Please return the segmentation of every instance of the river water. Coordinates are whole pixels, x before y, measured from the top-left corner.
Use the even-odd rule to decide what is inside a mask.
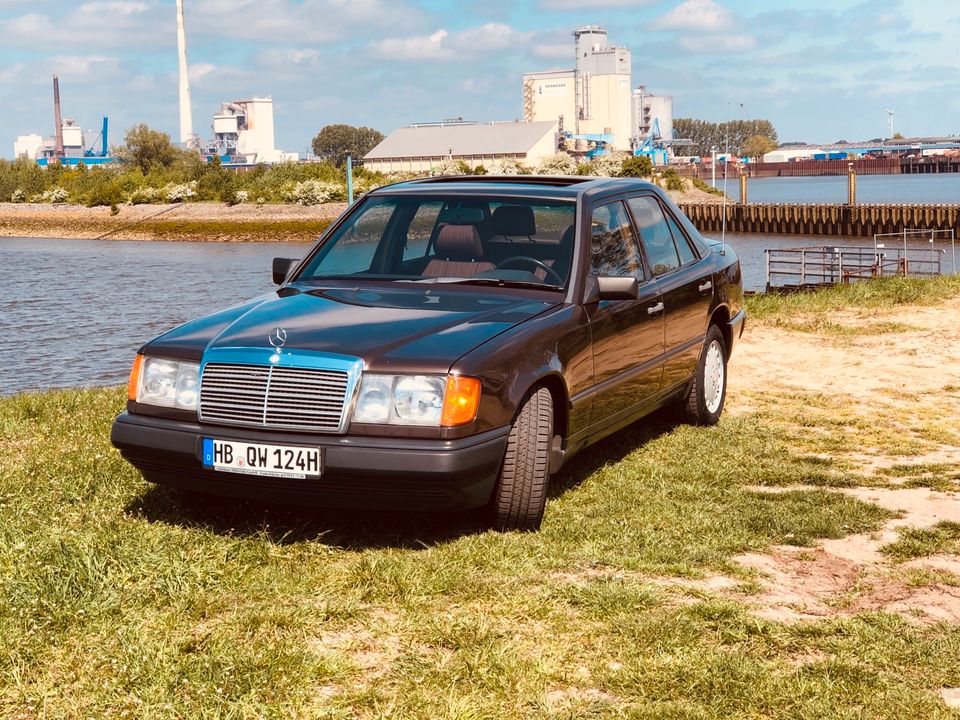
[[[258,295],[272,292],[271,257],[302,257],[309,243],[192,243],[0,238],[0,395],[38,388],[118,384],[124,383],[134,355],[142,343],[177,324]],[[906,200],[932,202],[960,201],[960,175],[874,176],[860,178],[860,200],[883,201]],[[871,239],[728,234],[726,239],[741,259],[745,288],[762,290],[765,283],[765,249],[816,245],[871,246]],[[836,202],[845,190],[845,178],[780,178],[751,181],[750,200]],[[948,243],[942,243],[944,271],[955,271],[956,260]]]
[[[960,204],[960,174],[933,174],[929,175],[860,175],[857,179],[857,203],[929,203]],[[817,177],[751,178],[748,185],[748,201],[752,203],[847,203],[847,176],[827,177]],[[739,182],[735,177],[727,180],[726,192],[733,199],[739,198]],[[723,179],[717,179],[717,186],[723,189]]]

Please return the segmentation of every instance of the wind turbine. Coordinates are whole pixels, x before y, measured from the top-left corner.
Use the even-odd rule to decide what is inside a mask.
[[[884,108],[888,116],[888,120],[889,138],[892,139],[894,135],[894,115],[897,108]]]

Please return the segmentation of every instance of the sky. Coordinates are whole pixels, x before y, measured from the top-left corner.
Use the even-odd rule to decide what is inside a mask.
[[[775,124],[781,141],[831,142],[887,136],[887,108],[894,108],[894,130],[909,136],[960,134],[960,3],[955,0],[782,0],[775,2],[720,0],[185,0],[194,125],[201,138],[212,137],[211,122],[220,102],[256,95],[273,96],[278,147],[303,153],[321,126],[340,122],[374,127],[385,133],[407,124],[456,117],[480,121],[516,119],[522,115],[521,77],[524,72],[573,67],[572,30],[583,24],[603,24],[612,43],[632,49],[633,85],[674,97],[674,116],[712,120],[767,118]],[[53,134],[51,74],[60,75],[63,114],[97,133],[103,114],[111,118],[110,144],[121,143],[124,131],[138,121],[179,136],[175,0],[0,0],[0,156],[11,156],[17,134]]]

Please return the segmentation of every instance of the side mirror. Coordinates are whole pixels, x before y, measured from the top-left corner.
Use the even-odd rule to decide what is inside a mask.
[[[274,284],[281,285],[285,281],[286,277],[290,270],[298,261],[297,259],[285,258],[273,258],[272,265],[272,276]]]
[[[596,278],[597,282],[599,298],[600,301],[609,300],[636,300],[639,296],[639,290],[637,278],[632,276],[600,276]]]

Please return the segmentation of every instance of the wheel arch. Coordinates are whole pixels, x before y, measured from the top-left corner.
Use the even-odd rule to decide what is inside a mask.
[[[711,325],[717,325],[721,332],[728,352],[732,345],[732,330],[730,324],[731,317],[729,307],[724,304],[719,304],[712,312],[707,327],[708,330]]]
[[[550,392],[553,400],[554,420],[554,435],[559,435],[565,440],[568,434],[569,412],[569,396],[564,378],[558,373],[550,373],[541,376],[532,382],[526,390],[525,395],[529,393],[538,386],[546,387]]]

